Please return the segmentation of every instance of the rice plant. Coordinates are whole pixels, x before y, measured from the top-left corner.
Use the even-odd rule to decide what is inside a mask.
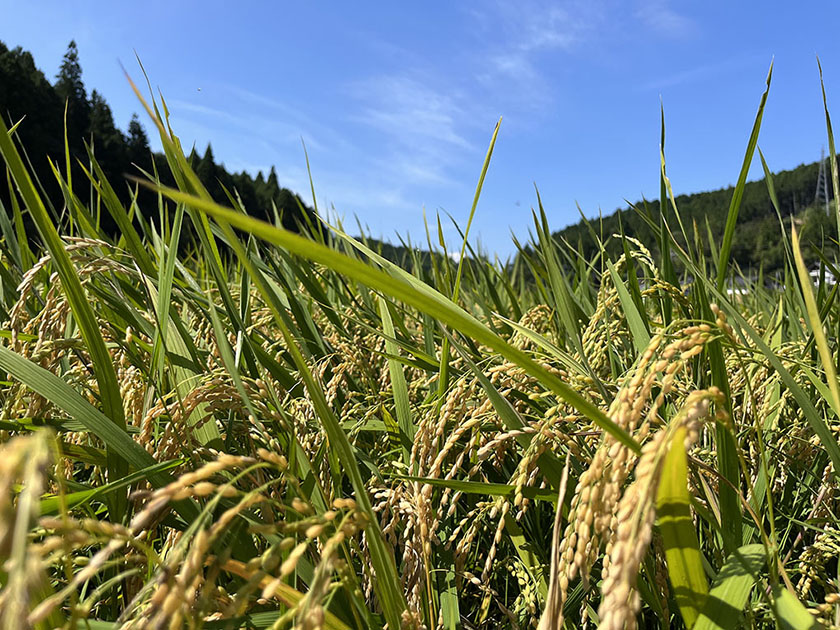
[[[91,150],[82,168],[87,181],[70,180],[69,163],[53,165],[65,204],[56,212],[32,178],[14,132],[0,120],[0,142],[12,202],[0,210],[0,367],[5,374],[0,397],[0,627],[7,629],[443,628],[797,628],[840,627],[838,487],[840,400],[836,366],[840,323],[836,284],[811,281],[796,233],[779,224],[788,256],[784,281],[774,286],[748,279],[742,292],[726,292],[742,274],[729,260],[741,195],[756,147],[767,92],[763,93],[722,241],[707,258],[701,233],[681,221],[662,156],[660,216],[646,215],[657,238],[653,244],[591,230],[601,254],[593,260],[553,238],[538,196],[531,239],[504,265],[471,249],[468,223],[461,243],[427,242],[427,253],[412,248],[399,265],[386,259],[364,235],[353,238],[342,225],[312,226],[298,234],[251,217],[234,190],[214,200],[196,176],[160,102],[142,100],[156,126],[177,188],[164,186],[156,172],[131,179],[132,203],[122,204]],[[137,202],[145,189],[157,194],[157,216]],[[471,223],[499,127],[479,175]],[[91,206],[82,205],[72,191],[80,185],[92,189]],[[114,237],[100,226],[105,212],[120,229]],[[606,240],[620,239],[623,255],[609,257]],[[837,189],[837,169],[829,121],[833,179]],[[769,199],[775,200],[772,177],[765,163]],[[840,276],[835,261],[823,258],[823,267]],[[462,253],[456,264],[445,252],[453,247]]]

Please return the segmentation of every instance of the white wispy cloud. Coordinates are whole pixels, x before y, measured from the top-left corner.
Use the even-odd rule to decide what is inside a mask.
[[[400,178],[406,184],[427,183],[446,184],[452,182],[447,170],[465,153],[475,149],[464,133],[470,125],[468,113],[465,109],[458,94],[433,85],[430,80],[408,75],[387,75],[374,77],[352,84],[348,92],[358,108],[349,116],[352,121],[382,134],[383,153],[373,159],[377,168]]]
[[[352,144],[343,132],[339,131],[321,117],[315,116],[306,109],[292,105],[288,100],[267,96],[253,90],[230,84],[223,84],[219,86],[242,104],[253,106],[266,118],[275,121],[279,119],[284,121],[286,125],[292,127],[298,134],[297,141],[303,138],[308,146],[328,147],[333,151],[340,149],[344,150],[353,148]]]
[[[322,146],[316,134],[310,132],[303,126],[279,117],[260,114],[253,109],[240,107],[236,102],[225,101],[221,102],[212,101],[212,106],[199,102],[200,96],[194,100],[175,99],[170,104],[174,120],[218,129],[221,122],[226,134],[235,133],[252,144],[262,144],[269,143],[289,148],[300,148],[301,137],[306,137],[308,146]],[[224,135],[217,133],[213,135]]]
[[[751,67],[763,60],[760,56],[752,54],[729,58],[720,62],[704,64],[642,83],[638,87],[638,91],[659,90],[665,88],[711,80],[719,81],[722,75]]]
[[[416,196],[417,191],[426,186],[452,186],[455,179],[447,172],[457,154],[472,148],[460,129],[464,115],[455,98],[417,78],[401,76],[383,76],[356,82],[345,89],[343,114],[328,122],[298,107],[294,101],[275,99],[252,90],[233,85],[204,85],[201,94],[170,101],[174,120],[185,141],[192,143],[194,138],[212,140],[216,156],[223,159],[228,170],[266,173],[273,164],[283,185],[299,193],[310,204],[310,183],[301,145],[302,137],[309,151],[318,206],[325,215],[351,217],[358,212],[403,213],[417,217],[422,207]],[[348,120],[362,126],[361,135],[347,127]],[[379,133],[379,140],[371,143],[363,138]],[[248,153],[236,152],[235,146],[248,146]],[[355,230],[355,221],[351,218],[347,227]]]
[[[542,68],[547,58],[556,59],[558,53],[573,53],[580,47],[590,43],[608,13],[605,2],[572,0],[553,2],[542,0],[522,0],[516,3],[494,0],[469,10],[469,14],[481,36],[480,41],[487,42],[476,51],[476,63],[483,69],[477,74],[486,86],[506,85],[510,96],[518,99],[519,105],[530,108],[543,106],[551,101],[551,93]]]
[[[635,12],[636,17],[648,28],[660,34],[675,38],[682,38],[696,34],[696,26],[693,20],[675,9],[671,0],[641,0]]]
[[[523,6],[519,4],[514,12],[510,10],[512,5],[506,3],[502,4],[507,22],[514,27],[514,45],[523,51],[535,51],[557,49],[569,49],[578,44],[588,31],[595,26],[601,18],[601,12],[597,3],[589,2],[578,2],[554,3],[530,1]]]
[[[170,103],[174,116],[178,119],[199,125],[214,125],[218,128],[221,122],[227,134],[235,132],[250,144],[269,145],[283,152],[293,151],[302,156],[302,139],[309,150],[344,150],[353,149],[345,134],[339,132],[333,127],[316,119],[290,103],[269,97],[256,92],[228,84],[206,85],[202,92],[190,98],[175,99]]]
[[[416,140],[437,142],[462,147],[470,146],[457,129],[456,119],[464,113],[453,97],[417,79],[406,76],[381,76],[357,83],[353,91],[357,96],[367,102],[357,119],[409,144],[413,144]]]
[[[501,81],[518,88],[522,104],[543,107],[552,102],[552,82],[546,79],[551,64],[579,63],[574,57],[616,48],[618,42],[626,42],[634,37],[646,37],[653,33],[673,38],[694,37],[698,32],[698,26],[690,16],[680,10],[672,0],[634,0],[633,4],[615,0],[521,0],[516,3],[492,0],[470,8],[469,12],[484,40],[490,42],[477,49],[476,56],[486,68],[480,75],[488,85]]]
[[[522,0],[516,3],[494,0],[472,8],[468,12],[478,27],[496,34],[495,42],[506,49],[527,52],[557,49],[569,50],[582,41],[586,36],[604,17],[604,1],[565,0],[561,2],[544,0]]]

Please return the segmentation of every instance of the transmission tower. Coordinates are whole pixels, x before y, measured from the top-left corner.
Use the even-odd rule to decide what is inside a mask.
[[[828,182],[826,172],[826,167],[825,150],[823,146],[821,150],[821,156],[819,172],[815,195],[815,203],[818,204],[823,203],[825,208],[826,214],[829,214],[829,203]]]

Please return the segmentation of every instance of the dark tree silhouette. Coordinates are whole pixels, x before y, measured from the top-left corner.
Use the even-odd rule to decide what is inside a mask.
[[[60,68],[54,88],[56,93],[61,100],[67,104],[67,133],[72,146],[78,147],[90,128],[91,116],[91,104],[88,100],[84,84],[82,80],[82,70],[79,60],[78,48],[75,41],[71,41],[65,54]]]

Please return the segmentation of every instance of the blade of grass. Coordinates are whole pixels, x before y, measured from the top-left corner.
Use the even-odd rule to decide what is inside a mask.
[[[605,255],[604,261],[607,266],[615,288],[617,292],[624,316],[630,329],[636,351],[640,355],[645,351],[650,342],[650,335],[644,322],[644,319],[631,295],[614,266]]]
[[[399,426],[401,447],[403,455],[403,461],[406,465],[409,463],[411,447],[413,442],[416,429],[412,417],[409,401],[408,390],[402,366],[398,360],[389,357],[388,364],[392,390],[397,419]],[[385,342],[386,352],[390,355],[399,355],[399,349],[396,343],[391,340],[396,336],[394,327],[387,301],[384,297],[379,297],[380,314],[385,335]]]
[[[116,426],[114,422],[93,406],[59,377],[7,348],[0,346],[0,367],[25,385],[38,393],[82,424],[105,444],[108,449],[137,470],[140,470],[158,465],[153,457],[131,438],[127,432]],[[160,471],[149,476],[149,480],[156,486],[166,485],[173,479],[164,472]]]
[[[766,87],[761,97],[753,128],[750,137],[740,173],[731,199],[720,249],[720,255],[718,264],[717,287],[718,291],[724,291],[726,280],[726,276],[730,268],[729,263],[731,249],[737,223],[740,206],[753,155],[757,144],[762,118],[770,87],[773,68],[772,61],[766,80]]]
[[[838,238],[840,238],[840,206],[837,195],[840,193],[840,181],[838,177],[838,167],[832,126],[828,109],[822,70],[821,64],[818,56],[817,58],[820,80],[829,146],[829,156],[830,160],[832,184],[835,207],[835,215],[838,231]]]
[[[660,270],[665,280],[672,284],[677,285],[678,283],[671,258],[670,247],[670,240],[666,235],[668,196],[668,185],[665,167],[665,145],[666,133],[664,111],[664,104],[661,100],[660,107],[660,189],[659,224],[658,241],[660,253]],[[672,309],[672,301],[670,296],[666,294],[662,301],[662,307],[663,320],[666,326],[670,323],[673,316]]]
[[[759,573],[766,562],[766,554],[763,545],[753,544],[741,547],[730,555],[715,579],[715,584],[711,590],[696,622],[692,630],[734,630],[740,626],[743,611],[749,598],[750,593],[758,580]]]
[[[777,585],[773,590],[775,600],[773,608],[780,628],[784,630],[818,630],[822,627],[798,598],[790,591],[781,585]]]
[[[838,386],[837,373],[832,354],[828,344],[819,310],[814,297],[811,279],[801,253],[799,237],[796,228],[792,224],[791,229],[791,237],[793,253],[807,312],[822,365],[826,375],[834,409],[840,409],[840,386]]]
[[[473,494],[489,496],[512,496],[516,489],[515,485],[452,479],[444,479],[415,476],[394,475],[394,478],[412,482],[416,482],[432,486],[450,489],[465,494]],[[527,486],[522,488],[522,495],[530,499],[554,503],[557,499],[556,493],[552,490],[547,490]]]
[[[86,490],[71,492],[62,497],[57,496],[42,498],[40,502],[40,512],[41,516],[53,515],[58,513],[62,505],[67,509],[70,509],[84,505],[96,499],[140,481],[144,481],[156,473],[173,469],[183,464],[185,460],[179,459],[155,464],[129,474],[118,481],[109,483]]]
[[[469,232],[476,210],[485,178],[487,173],[502,119],[500,118],[495,127],[480,174],[462,243],[454,287],[452,293],[452,301],[457,304],[460,288],[465,254]],[[438,383],[438,406],[442,405],[444,394],[448,386],[449,360],[449,338],[444,338],[441,350]],[[442,233],[438,219],[439,232]],[[443,240],[441,236],[441,243],[443,246]]]
[[[742,544],[743,537],[741,505],[735,489],[740,485],[740,470],[737,451],[737,443],[730,427],[721,420],[715,419],[715,438],[718,445],[717,456],[719,470],[730,483],[719,484],[719,499],[724,548],[727,553],[731,553]],[[709,322],[714,319],[707,293],[714,291],[720,295],[721,290],[715,289],[713,283],[707,281],[708,275],[705,271],[705,257],[697,251],[697,260],[693,257],[676,203],[670,180],[663,175],[664,184],[674,213],[686,241],[686,250],[679,247],[673,235],[669,231],[668,236],[674,246],[673,250],[695,277],[704,280],[700,283],[694,282],[693,290],[696,312]],[[729,377],[720,340],[716,338],[706,345],[705,353],[708,358],[710,382],[723,392],[727,406],[731,407],[731,399],[729,384]],[[720,303],[728,304],[729,300],[723,299]],[[732,418],[732,412],[730,407],[729,413]],[[669,229],[666,222],[664,228]]]
[[[669,579],[686,628],[692,627],[704,605],[708,592],[708,585],[703,568],[699,546],[692,519],[688,489],[688,478],[687,457],[684,445],[686,434],[686,427],[680,427],[674,433],[662,468],[663,472],[656,498],[656,508],[659,526],[665,549]]]

